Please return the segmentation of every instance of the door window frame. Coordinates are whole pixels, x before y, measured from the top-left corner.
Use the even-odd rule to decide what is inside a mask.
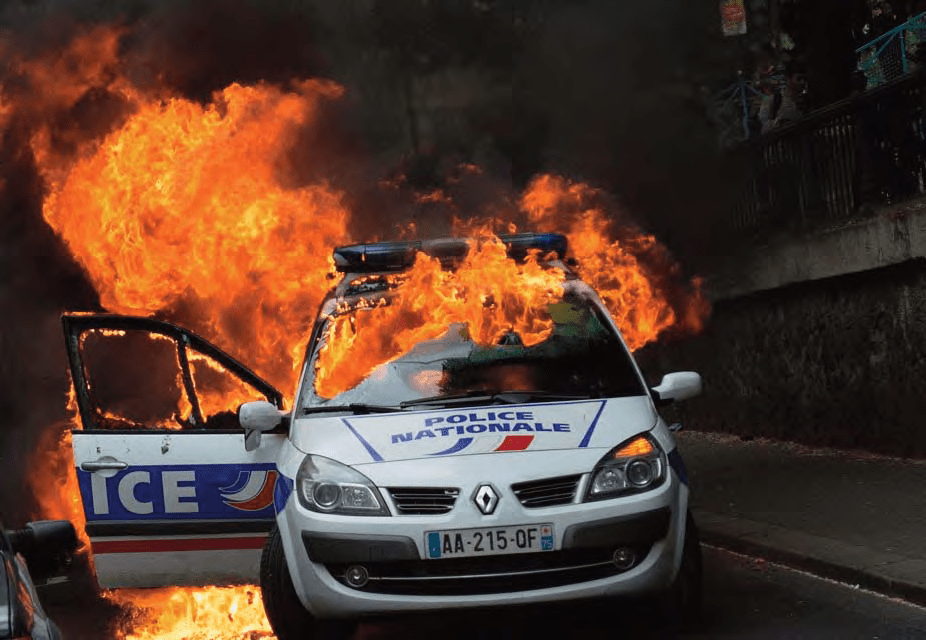
[[[255,389],[280,410],[284,409],[283,396],[276,388],[239,361],[195,333],[172,323],[151,318],[108,313],[66,313],[61,316],[71,376],[83,429],[105,431],[95,422],[88,381],[83,361],[82,346],[84,334],[94,331],[140,331],[165,337],[175,342],[177,360],[181,375],[183,389],[191,408],[190,421],[195,428],[203,428],[206,423],[197,395],[188,352],[191,349],[212,359],[230,373]],[[145,427],[145,431],[156,431],[161,429]]]

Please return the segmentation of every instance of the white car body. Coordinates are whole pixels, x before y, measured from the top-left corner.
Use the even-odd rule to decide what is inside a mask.
[[[674,469],[660,487],[651,491],[622,498],[581,503],[593,468],[614,445],[648,431],[668,453],[675,450],[673,438],[647,397],[505,406],[505,412],[529,412],[541,425],[561,421],[576,429],[567,433],[537,433],[529,451],[493,452],[504,438],[497,434],[479,434],[472,451],[433,458],[434,438],[392,445],[389,435],[409,430],[408,422],[422,424],[430,418],[482,412],[499,407],[484,407],[345,418],[358,424],[355,430],[384,458],[378,462],[339,417],[320,417],[297,420],[278,464],[282,476],[293,479],[307,452],[318,454],[349,464],[377,484],[395,515],[387,487],[456,487],[461,491],[451,512],[438,516],[419,515],[376,517],[320,514],[303,508],[297,499],[289,499],[277,519],[296,593],[307,609],[320,618],[344,617],[467,606],[483,606],[657,592],[668,587],[679,568],[689,487]],[[412,541],[419,558],[426,559],[425,536],[430,531],[552,523],[554,529],[555,551],[562,551],[569,527],[596,525],[623,518],[632,521],[641,515],[665,511],[670,513],[664,535],[654,541],[646,557],[630,570],[597,579],[541,589],[442,596],[378,593],[355,589],[334,578],[322,562],[312,561],[303,542],[303,533],[350,539],[354,536],[401,537]],[[513,484],[533,480],[580,474],[574,499],[564,505],[526,509],[510,489]],[[471,498],[479,485],[489,483],[501,493],[493,514],[484,516]],[[586,447],[578,446],[591,431]],[[421,560],[438,564],[442,560]]]
[[[356,409],[376,396],[364,382],[331,401],[314,396],[314,356],[318,351],[321,322],[316,325],[292,410],[282,411],[282,395],[237,361],[187,330],[157,320],[98,314],[67,314],[63,318],[72,378],[83,429],[73,431],[74,458],[99,582],[102,587],[146,587],[263,582],[276,585],[271,604],[264,584],[264,601],[278,637],[303,637],[299,623],[281,632],[279,617],[292,604],[278,585],[292,586],[299,604],[315,620],[351,618],[393,613],[665,592],[677,580],[687,544],[689,489],[681,455],[653,400],[682,400],[700,392],[700,376],[690,372],[669,374],[650,391],[612,319],[592,289],[572,276],[564,284],[565,292],[578,298],[622,365],[632,392],[615,397],[544,397],[538,392],[509,392],[513,396],[442,404],[397,401],[412,391],[395,375],[394,404],[379,411]],[[179,430],[147,418],[115,420],[92,394],[132,402],[138,397],[135,378],[160,369],[137,353],[138,347],[167,347],[167,357],[180,371],[167,378],[187,398],[188,416],[165,415],[184,426]],[[313,460],[361,477],[381,502],[378,515],[336,513],[307,507],[299,470]],[[208,415],[202,404],[193,360],[205,356],[268,401],[244,403],[230,423],[227,410]],[[643,437],[657,478],[615,497],[590,493],[593,474],[620,458],[624,474],[636,458],[621,458],[616,448]],[[125,340],[131,359],[113,378],[93,373],[95,344]],[[338,293],[324,302],[319,319],[327,318],[344,299]],[[400,358],[384,365],[383,375],[402,365]],[[451,341],[444,344],[448,350],[474,348]],[[480,541],[494,540],[488,552]]]

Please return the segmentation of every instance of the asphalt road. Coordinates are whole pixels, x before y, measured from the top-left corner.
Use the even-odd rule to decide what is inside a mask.
[[[705,548],[705,621],[698,630],[678,635],[662,627],[657,612],[643,603],[603,603],[459,614],[444,612],[438,616],[419,617],[362,625],[355,636],[359,640],[404,640],[436,637],[442,640],[535,640],[547,638],[592,640],[618,637],[634,639],[663,638],[770,640],[926,639],[926,609],[746,557],[711,548]],[[69,640],[105,640],[105,628],[120,615],[112,606],[94,606],[82,597],[81,602],[61,600],[46,606]]]

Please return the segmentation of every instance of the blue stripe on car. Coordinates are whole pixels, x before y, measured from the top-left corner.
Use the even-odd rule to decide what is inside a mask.
[[[596,415],[589,427],[588,431],[587,431],[582,440],[578,446],[579,448],[583,448],[587,447],[590,441],[593,432],[595,428],[599,418],[603,410],[605,405],[605,401],[601,401],[600,406]]]
[[[668,462],[670,467],[674,469],[680,480],[684,484],[688,486],[689,482],[686,469],[681,455],[676,447],[668,453]]]
[[[378,462],[382,462],[383,458],[372,446],[350,423],[346,418],[342,418],[342,420],[349,429],[358,439],[371,455],[374,461]]]
[[[428,455],[447,455],[459,452],[466,448],[473,442],[474,438],[470,437],[461,438],[451,447],[442,451],[430,454]]]
[[[285,476],[280,472],[274,490],[274,497],[273,501],[275,513],[278,514],[283,511],[294,487],[294,480]]]

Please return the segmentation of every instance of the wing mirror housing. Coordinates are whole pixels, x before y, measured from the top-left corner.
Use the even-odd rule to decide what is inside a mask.
[[[685,400],[699,395],[702,390],[702,378],[697,372],[673,372],[665,375],[658,386],[651,389],[655,403],[661,406],[669,404],[675,401]]]
[[[272,403],[265,401],[256,401],[242,404],[238,410],[238,422],[245,432],[245,451],[254,451],[260,446],[261,433],[272,431],[278,427],[287,425],[289,421],[288,413],[279,409]]]
[[[75,528],[71,522],[66,520],[47,520],[27,523],[24,528],[8,532],[10,544],[13,550],[23,556],[33,580],[37,582],[42,582],[65,573],[70,566],[74,554],[78,547],[78,540]]]

